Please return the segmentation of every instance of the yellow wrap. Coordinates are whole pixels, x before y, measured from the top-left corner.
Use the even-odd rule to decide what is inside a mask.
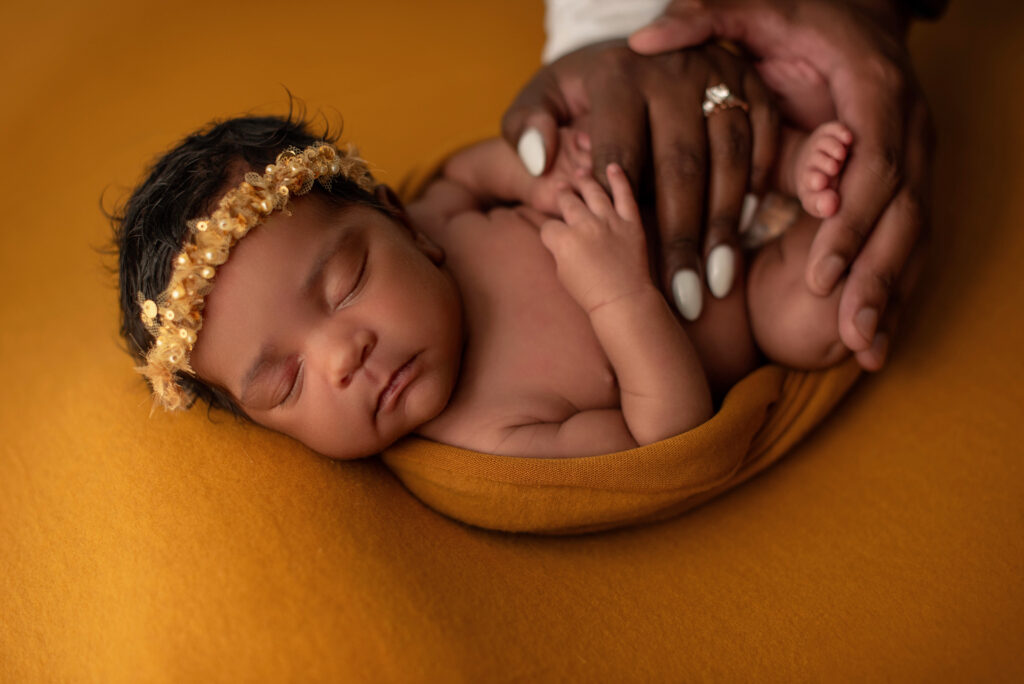
[[[829,370],[809,373],[788,370],[772,365],[761,367],[735,385],[714,417],[699,427],[669,439],[627,451],[590,457],[568,458],[521,458],[480,453],[411,436],[383,453],[384,462],[416,496],[439,512],[473,525],[506,531],[565,534],[595,531],[664,519],[682,512],[736,486],[775,462],[829,412],[859,376],[859,367],[850,361]]]

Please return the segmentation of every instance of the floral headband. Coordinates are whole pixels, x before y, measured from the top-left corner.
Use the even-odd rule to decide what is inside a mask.
[[[141,319],[155,340],[146,355],[145,364],[136,369],[146,377],[153,391],[155,402],[172,411],[188,408],[194,396],[178,382],[177,373],[195,374],[190,365],[190,355],[203,323],[204,298],[210,292],[217,267],[225,262],[233,245],[276,210],[284,210],[290,197],[306,194],[317,180],[328,189],[334,177],[341,175],[366,191],[372,191],[376,185],[366,164],[351,147],[344,154],[328,143],[321,142],[301,150],[290,148],[278,155],[274,164],[267,166],[262,176],[254,172],[246,173],[244,182],[224,195],[211,216],[189,221],[189,232],[182,250],[175,258],[168,287],[155,299],[145,299],[141,291],[137,295]]]

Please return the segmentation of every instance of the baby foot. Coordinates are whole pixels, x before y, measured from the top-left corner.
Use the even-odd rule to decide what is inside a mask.
[[[813,216],[824,219],[832,216],[838,211],[840,198],[837,191],[838,179],[853,139],[852,132],[837,120],[821,125],[814,130],[803,143],[797,157],[794,171],[797,194],[805,211]]]

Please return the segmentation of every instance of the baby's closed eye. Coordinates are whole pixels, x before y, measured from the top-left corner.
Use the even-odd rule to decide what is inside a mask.
[[[336,311],[350,303],[358,296],[367,277],[368,253],[364,251],[357,259],[349,255],[337,259],[340,263],[336,266],[332,264],[331,274],[328,279],[326,301],[330,311]]]

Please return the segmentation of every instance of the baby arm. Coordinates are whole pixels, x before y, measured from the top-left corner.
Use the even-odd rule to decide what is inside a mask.
[[[476,198],[482,207],[508,201],[527,201],[531,184],[534,179],[517,160],[511,148],[503,139],[489,139],[460,150],[447,160],[443,168],[443,178],[458,184]]]
[[[489,139],[459,150],[448,159],[417,200],[407,208],[412,219],[430,233],[434,229],[441,229],[455,216],[465,211],[476,210],[483,211],[496,204],[507,203],[525,203],[547,214],[558,216],[557,195],[570,187],[569,180],[576,169],[590,170],[589,152],[581,149],[578,140],[584,136],[561,128],[560,152],[551,170],[542,177],[533,177],[527,172],[510,146],[502,139]]]
[[[541,240],[555,258],[559,279],[588,316],[599,341],[613,366],[621,393],[621,415],[630,439],[623,441],[626,446],[645,445],[683,432],[707,420],[713,412],[708,384],[695,349],[650,277],[645,240],[638,210],[624,172],[616,165],[609,165],[608,173],[615,204],[589,175],[577,178],[577,186],[582,198],[565,191],[558,198],[564,221],[550,220],[541,227]],[[556,433],[555,453],[603,453],[610,449],[596,442],[590,413],[585,411],[567,420]]]
[[[552,216],[561,216],[557,198],[561,192],[569,189],[574,175],[579,171],[590,173],[591,165],[588,139],[584,133],[563,127],[558,130],[559,150],[551,169],[544,176],[534,177],[527,172],[516,153],[503,139],[486,140],[464,149],[452,156],[443,168],[443,178],[459,185],[476,198],[480,208],[505,202],[524,203]]]

